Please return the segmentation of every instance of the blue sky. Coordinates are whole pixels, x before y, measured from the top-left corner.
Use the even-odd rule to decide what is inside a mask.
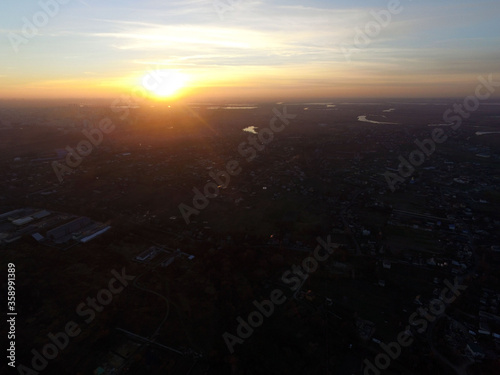
[[[58,10],[38,32],[36,36],[28,37],[22,32],[24,16],[30,20],[43,9],[38,1],[16,0],[3,0],[0,6],[0,97],[34,97],[83,96],[112,97],[131,90],[154,68],[184,74],[187,78],[185,94],[198,98],[205,96],[267,96],[279,99],[303,95],[315,97],[382,96],[462,96],[471,93],[478,75],[500,75],[500,21],[500,1],[400,1],[399,14],[392,14],[390,22],[364,44],[354,42],[358,30],[364,30],[374,19],[370,12],[386,12],[391,1],[264,1],[240,0],[220,17],[214,6],[215,2],[229,5],[229,0],[142,1],[122,0],[71,0],[58,6]],[[13,47],[13,35],[22,38],[25,43]]]

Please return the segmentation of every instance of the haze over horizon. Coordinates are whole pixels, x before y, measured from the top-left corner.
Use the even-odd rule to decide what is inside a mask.
[[[474,94],[478,76],[493,75],[495,81],[500,81],[499,52],[500,25],[497,21],[500,3],[493,1],[411,1],[347,1],[310,1],[306,4],[296,1],[238,1],[231,7],[229,1],[201,0],[162,2],[154,0],[97,2],[92,0],[71,0],[64,4],[47,0],[39,2],[6,0],[2,5],[0,16],[0,99],[114,98],[143,88],[145,78],[153,71],[165,72],[175,87],[165,92],[154,92],[152,97],[193,100],[289,100],[314,98],[459,97]],[[380,30],[364,40],[359,33],[375,22]],[[376,20],[374,14],[386,15],[391,7],[398,10],[387,19]],[[27,25],[34,22],[39,24],[34,35]],[[36,14],[49,14],[46,20]]]

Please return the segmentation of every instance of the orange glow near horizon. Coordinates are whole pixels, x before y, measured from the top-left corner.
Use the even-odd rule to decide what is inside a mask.
[[[53,76],[45,79],[36,77],[26,78],[16,84],[15,78],[1,78],[0,99],[106,99],[113,100],[125,96],[155,101],[199,100],[229,100],[234,99],[246,101],[281,101],[310,98],[341,98],[356,97],[361,98],[420,97],[462,97],[470,92],[469,82],[475,82],[477,78],[474,74],[464,73],[445,78],[433,75],[422,75],[392,74],[385,72],[374,78],[369,72],[361,68],[345,67],[337,63],[331,66],[311,65],[307,67],[290,65],[285,67],[255,67],[251,66],[178,69],[152,69],[155,63],[153,59],[146,69],[128,71],[124,70],[116,71],[112,74],[86,74],[80,77],[61,79]]]

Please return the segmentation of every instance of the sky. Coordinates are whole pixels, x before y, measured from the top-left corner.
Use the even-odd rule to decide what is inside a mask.
[[[479,75],[500,77],[500,1],[422,0],[359,1],[291,0],[175,0],[2,0],[0,7],[0,99],[19,98],[115,98],[133,93],[169,100],[184,98],[191,100],[277,100],[325,98],[406,97],[461,97],[473,94]],[[161,81],[153,80],[145,84],[152,77],[162,77]]]

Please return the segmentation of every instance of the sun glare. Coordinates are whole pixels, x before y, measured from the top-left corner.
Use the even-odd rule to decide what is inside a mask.
[[[171,98],[179,94],[180,92],[186,85],[188,78],[186,74],[171,70],[157,70],[147,73],[142,79],[142,86],[151,93],[153,97],[160,99]]]

